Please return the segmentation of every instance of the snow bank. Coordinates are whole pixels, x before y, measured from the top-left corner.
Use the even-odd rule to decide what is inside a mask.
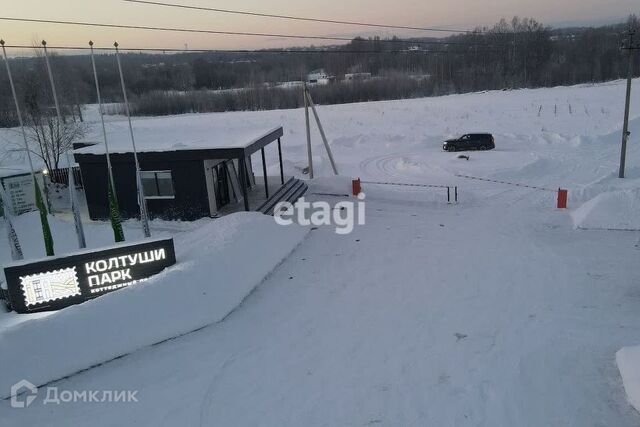
[[[571,214],[576,228],[595,229],[640,229],[640,216],[637,214],[640,209],[640,190],[636,189],[613,191],[602,193],[593,198],[582,205]]]
[[[616,360],[623,382],[628,401],[636,410],[640,411],[640,346],[636,346],[634,347],[624,347],[616,353]]]
[[[244,298],[301,242],[308,230],[296,225],[285,227],[276,224],[272,218],[255,213],[240,213],[205,223],[200,229],[175,235],[175,241],[178,264],[144,283],[112,293],[82,304],[47,314],[23,315],[13,314],[0,325],[0,366],[5,367],[0,378],[0,397],[6,398],[11,385],[25,378],[38,386],[147,346],[203,327],[221,320],[239,305]]]

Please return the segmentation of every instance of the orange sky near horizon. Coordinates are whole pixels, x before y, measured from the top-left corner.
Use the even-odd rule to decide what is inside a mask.
[[[640,12],[637,0],[478,0],[474,1],[452,0],[346,0],[299,1],[283,0],[165,0],[169,2],[200,6],[345,20],[416,26],[471,29],[479,25],[490,25],[501,18],[515,15],[532,17],[546,24],[574,22],[622,21],[627,14]],[[121,0],[72,0],[58,1],[26,0],[3,0],[6,6],[0,9],[0,17],[10,17],[61,20],[234,31],[352,37],[358,35],[441,36],[447,33],[412,32],[293,21],[178,9],[129,3]],[[111,46],[116,39],[123,47],[185,48],[200,49],[245,49],[332,44],[337,43],[308,40],[295,40],[264,37],[198,34],[81,27],[38,23],[24,23],[0,21],[0,35],[9,45],[31,45],[45,38],[50,45],[83,46],[91,39],[99,46]]]

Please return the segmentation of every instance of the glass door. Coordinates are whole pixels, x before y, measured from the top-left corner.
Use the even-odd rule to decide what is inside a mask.
[[[230,197],[228,175],[226,162],[222,162],[217,165],[212,169],[213,175],[214,187],[217,207],[220,208],[230,203]]]

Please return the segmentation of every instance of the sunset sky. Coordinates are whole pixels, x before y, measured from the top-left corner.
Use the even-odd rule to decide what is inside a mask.
[[[324,0],[320,1],[300,0],[166,0],[174,3],[281,14],[404,25],[470,29],[478,25],[489,25],[504,17],[509,18],[515,15],[532,17],[546,24],[563,25],[570,23],[605,23],[620,22],[628,13],[640,13],[639,0],[392,0]],[[119,0],[66,0],[62,1],[22,0],[3,0],[4,6],[0,10],[0,16],[43,19],[52,19],[152,26],[165,26],[220,30],[315,35],[362,36],[396,34],[400,36],[439,35],[443,33],[385,31],[351,26],[312,23],[194,11],[127,3]],[[0,35],[9,44],[30,45],[37,40],[46,39],[50,45],[84,45],[92,38],[98,46],[109,46],[117,39],[123,47],[149,47],[182,48],[187,44],[189,48],[209,48],[213,49],[278,47],[315,44],[309,40],[298,41],[256,37],[173,33],[133,30],[89,28],[46,24],[30,24],[0,21]]]

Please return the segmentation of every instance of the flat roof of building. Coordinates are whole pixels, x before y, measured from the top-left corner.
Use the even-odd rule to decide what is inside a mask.
[[[264,143],[258,149],[283,135],[282,126],[276,126],[269,128],[254,128],[248,127],[236,129],[226,129],[219,131],[208,122],[188,120],[189,116],[182,119],[172,117],[165,120],[160,119],[150,120],[137,120],[133,122],[134,135],[136,144],[136,150],[140,153],[148,153],[203,150],[234,150],[239,152],[250,150],[254,146]],[[133,152],[130,133],[127,120],[108,124],[107,129],[107,139],[110,154],[124,154]],[[106,151],[100,127],[96,127],[89,138],[85,138],[83,142],[93,141],[94,145],[74,150],[74,154],[79,155],[89,154],[98,155],[104,155]]]

